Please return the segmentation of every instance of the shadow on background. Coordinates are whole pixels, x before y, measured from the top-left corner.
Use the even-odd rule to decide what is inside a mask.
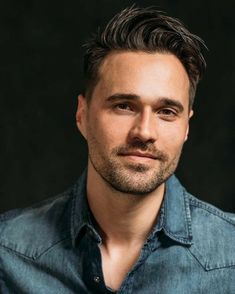
[[[61,192],[75,182],[86,164],[87,158],[86,145],[76,128],[75,122],[76,98],[82,89],[82,45],[86,39],[119,10],[135,2],[133,1],[69,1],[62,4],[55,1],[30,1],[0,1],[0,52],[1,76],[0,99],[1,160],[0,171],[0,212],[17,207],[23,207]],[[181,162],[177,174],[187,189],[197,197],[228,211],[235,211],[235,200],[233,187],[234,175],[234,121],[235,45],[234,1],[224,1],[222,6],[219,1],[178,1],[134,1],[141,6],[155,5],[170,15],[181,19],[190,29],[204,39],[209,49],[206,55],[208,70],[198,89],[194,110],[195,114],[192,120],[189,140],[185,146]]]

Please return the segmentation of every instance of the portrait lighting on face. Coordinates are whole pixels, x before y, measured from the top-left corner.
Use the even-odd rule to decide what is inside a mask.
[[[202,52],[204,44],[201,38],[191,33],[179,20],[169,16],[152,7],[140,8],[134,5],[119,12],[84,45],[84,90],[78,97],[76,124],[87,145],[87,165],[79,179],[65,192],[24,209],[19,209],[0,215],[0,293],[7,294],[29,293],[43,294],[47,293],[70,294],[76,293],[165,294],[200,293],[235,294],[235,279],[231,278],[235,271],[235,215],[227,213],[187,192],[175,174],[184,145],[188,138],[190,120],[193,115],[194,99],[198,83],[207,67]]]

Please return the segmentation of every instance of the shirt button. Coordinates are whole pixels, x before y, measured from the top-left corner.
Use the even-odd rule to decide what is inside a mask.
[[[94,282],[99,283],[100,281],[100,277],[96,276],[94,278]]]

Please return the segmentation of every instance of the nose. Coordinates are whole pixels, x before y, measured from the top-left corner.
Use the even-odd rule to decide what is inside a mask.
[[[145,109],[137,115],[133,125],[129,133],[129,138],[131,141],[135,140],[137,141],[153,143],[157,140],[156,119],[156,114],[154,113],[153,112],[151,108],[147,109]]]

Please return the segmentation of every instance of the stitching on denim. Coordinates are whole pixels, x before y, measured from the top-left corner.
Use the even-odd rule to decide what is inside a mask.
[[[173,234],[169,232],[165,227],[164,230],[170,238],[171,238],[176,241],[180,241],[184,243],[191,244],[193,243],[189,240],[189,238],[182,237],[181,235]]]
[[[194,250],[198,253],[198,256],[197,256],[191,251],[191,248],[187,248],[187,249],[191,256],[193,256],[194,260],[195,258],[196,260],[204,270],[207,270],[207,263],[204,259],[203,257],[198,250],[194,247]],[[199,256],[201,259],[202,260],[204,260],[204,263],[201,262],[199,258],[198,257]]]
[[[164,221],[163,226],[164,231],[168,234],[169,237],[176,241],[183,242],[183,243],[192,244],[191,240],[192,236],[191,219],[190,213],[189,200],[187,200],[187,192],[184,190],[186,189],[182,189],[183,198],[184,202],[184,209],[185,213],[184,220],[184,228],[187,233],[188,237],[184,237],[175,233],[173,234],[168,231],[170,230],[167,230],[165,225],[166,223],[166,213],[164,213],[163,218]],[[166,208],[168,204],[168,200],[166,196],[165,198]]]
[[[188,193],[189,198],[188,196],[191,205],[195,207],[198,207],[207,211],[221,218],[229,223],[233,225],[235,225],[235,221],[234,221],[226,215],[227,214],[218,208],[214,206],[204,202],[196,198],[189,194]]]
[[[235,266],[235,261],[232,262],[227,264],[223,263],[216,265],[210,265],[210,263],[206,260],[203,257],[196,247],[193,248],[193,249],[190,247],[191,248],[187,248],[187,249],[190,253],[198,262],[206,271],[210,271],[213,270],[226,268]],[[202,263],[194,253],[193,251],[193,250],[194,250],[203,261],[204,259],[204,264]]]
[[[186,191],[184,190],[183,189],[184,203],[185,213],[186,219],[185,223],[187,223],[187,232],[191,240],[192,236],[192,232],[191,219],[190,211],[188,195]]]
[[[69,236],[67,236],[62,239],[56,242],[47,248],[39,254],[38,255],[36,254],[32,255],[31,257],[23,253],[13,249],[3,244],[0,244],[0,247],[4,248],[19,255],[31,260],[37,260],[39,258],[53,247],[69,238]]]

